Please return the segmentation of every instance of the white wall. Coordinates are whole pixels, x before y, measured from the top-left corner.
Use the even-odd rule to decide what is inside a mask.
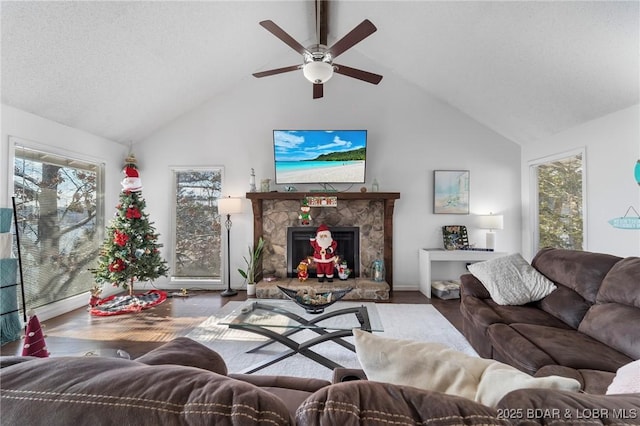
[[[531,211],[529,202],[530,188],[528,163],[533,160],[576,149],[586,148],[587,194],[587,237],[585,250],[608,253],[620,256],[640,256],[640,230],[623,230],[612,227],[607,221],[613,218],[623,216],[631,205],[640,212],[640,187],[634,180],[634,167],[640,156],[640,105],[631,107],[586,123],[522,148],[522,159],[523,251],[529,258],[533,255],[532,242],[533,231],[530,222]]]
[[[0,164],[2,165],[0,175],[0,205],[11,206],[12,186],[12,169],[13,153],[9,141],[10,136],[28,140],[34,144],[52,152],[105,163],[105,213],[107,221],[115,209],[121,188],[119,183],[122,178],[121,168],[128,149],[122,145],[90,134],[34,115],[15,108],[2,105],[0,137]],[[88,305],[89,297],[89,290],[95,283],[87,282],[87,293],[60,304],[53,304],[37,312],[40,320],[44,320],[84,305]],[[112,288],[105,286],[104,296],[114,292]]]
[[[441,225],[462,224],[470,227],[470,240],[484,247],[484,232],[475,228],[472,215],[432,215],[433,169],[460,169],[471,170],[471,213],[485,214],[491,211],[504,214],[505,229],[498,232],[498,250],[514,252],[521,248],[520,171],[520,147],[418,89],[398,79],[389,70],[380,86],[373,86],[340,76],[335,77],[325,86],[325,98],[318,100],[311,100],[312,86],[294,73],[259,80],[249,77],[236,87],[170,124],[146,140],[136,145],[148,208],[165,245],[164,254],[169,261],[170,209],[170,166],[221,165],[225,167],[224,195],[241,196],[247,192],[250,169],[255,168],[257,179],[274,177],[272,129],[320,128],[368,129],[367,188],[376,178],[382,191],[399,191],[402,197],[396,202],[394,236],[394,289],[418,289],[418,248],[442,246]],[[252,240],[252,214],[247,201],[246,212],[233,218],[231,258],[232,285],[238,288],[243,280],[235,271],[242,263],[242,255]],[[362,185],[337,187],[341,190],[358,191]],[[299,185],[298,190],[310,189]]]

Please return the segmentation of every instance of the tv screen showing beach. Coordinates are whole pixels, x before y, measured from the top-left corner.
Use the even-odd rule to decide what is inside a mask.
[[[274,138],[275,173],[276,184],[327,183],[365,183],[365,173],[367,130],[274,130],[273,134]]]

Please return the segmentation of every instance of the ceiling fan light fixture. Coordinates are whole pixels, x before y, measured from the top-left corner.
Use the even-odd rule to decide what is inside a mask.
[[[329,80],[333,75],[333,67],[330,63],[322,61],[311,61],[306,63],[303,67],[303,73],[306,79],[315,84],[322,84]]]

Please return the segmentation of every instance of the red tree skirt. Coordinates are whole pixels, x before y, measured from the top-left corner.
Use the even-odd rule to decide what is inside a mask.
[[[167,293],[159,290],[152,290],[144,294],[124,295],[114,295],[100,300],[90,311],[91,314],[97,316],[108,316],[132,313],[136,313],[157,305],[165,301],[167,297]]]

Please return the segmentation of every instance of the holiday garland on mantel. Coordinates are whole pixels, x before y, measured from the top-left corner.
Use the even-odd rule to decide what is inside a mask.
[[[91,270],[98,284],[109,283],[129,290],[129,294],[133,295],[134,282],[152,281],[161,276],[167,276],[168,270],[165,260],[161,258],[159,248],[163,246],[157,242],[158,236],[145,211],[146,203],[141,193],[142,187],[136,164],[136,158],[130,154],[125,161],[124,172],[126,176],[122,182],[123,189],[120,195],[119,203],[116,207],[117,211],[106,231],[106,237],[99,255],[98,266]]]

